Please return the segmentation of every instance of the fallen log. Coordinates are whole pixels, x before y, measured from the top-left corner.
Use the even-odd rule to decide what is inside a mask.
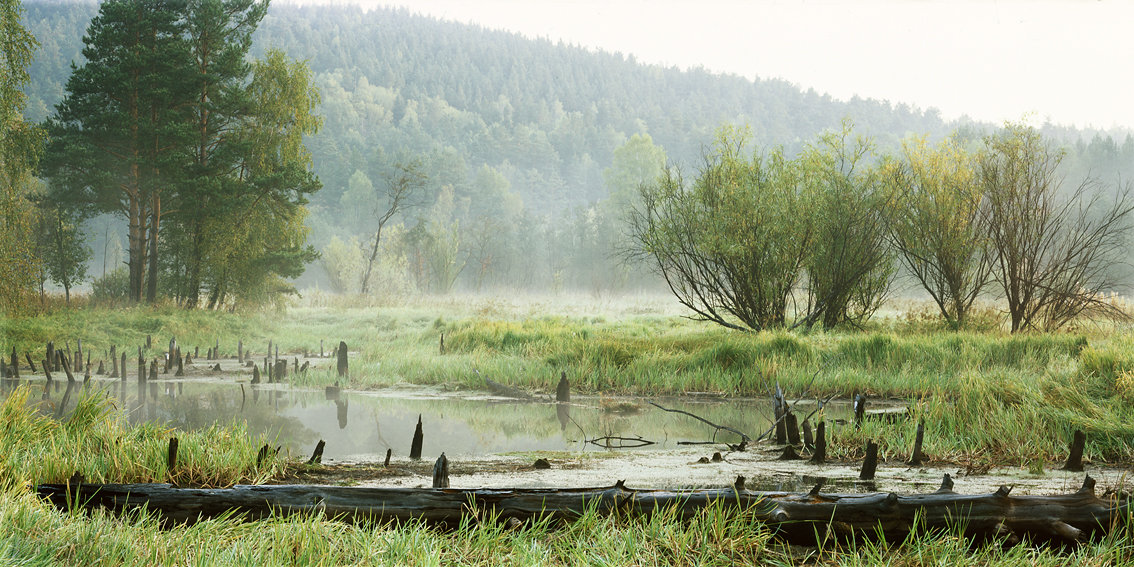
[[[927,494],[901,495],[894,493],[842,494],[745,491],[741,482],[724,489],[678,490],[639,490],[627,488],[621,481],[611,487],[562,489],[453,489],[369,488],[299,485],[240,485],[225,489],[174,488],[167,484],[41,484],[36,493],[62,510],[104,508],[119,514],[144,507],[169,521],[184,522],[233,514],[248,519],[295,514],[322,513],[331,518],[350,521],[422,520],[443,525],[458,525],[464,516],[525,520],[543,517],[571,521],[592,508],[600,513],[648,514],[665,509],[675,509],[677,518],[688,519],[704,507],[715,505],[738,510],[767,525],[785,539],[814,542],[818,539],[885,536],[891,542],[915,532],[957,529],[976,537],[998,537],[1011,544],[1024,538],[1062,543],[1077,542],[1105,533],[1130,516],[1130,497],[1095,496],[1093,479],[1087,476],[1081,489],[1073,493],[1049,496],[1012,496],[1007,486],[989,494],[969,495],[954,493],[947,474],[940,490]]]

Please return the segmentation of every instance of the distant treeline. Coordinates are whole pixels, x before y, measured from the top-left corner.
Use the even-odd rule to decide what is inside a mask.
[[[322,98],[323,129],[306,142],[323,189],[309,198],[310,243],[323,254],[318,269],[309,269],[302,282],[347,292],[358,291],[362,273],[377,270],[370,290],[431,291],[492,286],[609,290],[657,283],[641,270],[620,266],[625,199],[639,182],[651,180],[665,162],[695,169],[721,124],[748,124],[755,144],[795,154],[823,130],[836,129],[847,116],[885,152],[900,152],[901,140],[914,133],[939,140],[957,129],[973,140],[995,129],[996,125],[944,121],[936,111],[858,98],[843,102],[780,80],[758,80],[642,64],[629,57],[414,15],[404,10],[275,5],[256,31],[250,55],[258,57],[274,47],[307,64]],[[98,6],[92,3],[28,2],[25,22],[41,43],[32,67],[27,116],[36,121],[48,116],[62,95],[72,62],[81,63],[81,38]],[[1075,180],[1089,172],[1108,181],[1134,173],[1134,140],[1127,133],[1084,132],[1047,125],[1040,132],[1066,146],[1065,172]],[[376,238],[377,218],[390,210],[389,190],[408,165],[425,177],[411,199],[396,208],[381,238]],[[104,248],[101,234],[90,240],[97,251]]]

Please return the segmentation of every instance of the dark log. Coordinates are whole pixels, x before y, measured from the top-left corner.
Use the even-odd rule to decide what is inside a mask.
[[[242,339],[238,339],[238,362],[243,365],[244,359],[244,352],[243,348]]]
[[[124,351],[121,355],[121,364],[120,366],[121,378],[124,382],[127,377],[127,367],[126,362],[127,356]]]
[[[875,475],[878,459],[878,446],[873,440],[867,441],[866,454],[860,474],[859,480],[873,480]]]
[[[1082,458],[1085,446],[1086,437],[1084,432],[1080,430],[1075,430],[1073,439],[1070,450],[1070,454],[1063,470],[1079,472],[1083,470]]]
[[[273,382],[282,382],[286,379],[288,371],[288,365],[286,360],[276,360],[275,367],[273,374]]]
[[[860,537],[902,541],[912,532],[959,530],[970,536],[995,537],[1013,536],[1021,540],[1073,543],[1104,534],[1115,525],[1122,526],[1130,511],[1130,498],[1108,495],[1100,499],[1094,492],[1094,481],[1088,476],[1082,488],[1074,493],[1049,496],[1012,496],[1006,488],[989,494],[966,495],[944,490],[928,494],[902,495],[894,493],[838,494],[747,491],[736,488],[689,490],[632,490],[620,482],[611,487],[564,489],[444,489],[370,488],[296,485],[268,486],[237,486],[226,489],[173,488],[167,484],[100,485],[75,483],[38,485],[36,492],[61,510],[105,508],[119,514],[144,507],[169,521],[186,523],[230,513],[248,519],[319,513],[342,520],[377,522],[417,520],[456,526],[464,516],[525,520],[542,517],[569,521],[592,509],[604,514],[646,514],[672,509],[676,518],[686,520],[708,505],[747,512],[751,518],[773,527],[778,535],[789,540],[816,543],[816,539]]]
[[[911,466],[917,466],[921,464],[925,458],[922,452],[922,448],[924,435],[924,421],[919,421],[916,432],[914,445],[910,460],[907,462]]]
[[[825,462],[826,452],[825,425],[825,421],[821,421],[817,424],[816,431],[815,447],[809,462],[816,464],[821,464]]]
[[[315,448],[313,453],[311,457],[307,463],[309,465],[316,464],[320,464],[324,450],[325,446],[325,440],[320,439]]]
[[[98,368],[95,374],[101,375],[105,375],[106,371],[104,361],[100,359]]]
[[[156,359],[151,361],[149,377],[150,380],[156,380],[158,376],[158,367]]]
[[[118,360],[117,356],[116,345],[112,345],[110,349],[109,358],[112,364],[110,378],[119,378],[119,371]]]
[[[320,358],[324,358],[325,357],[324,352],[324,341],[322,338],[320,341]]]
[[[392,448],[388,448],[386,454],[383,466],[387,468],[389,467],[391,458],[392,456]]]
[[[252,379],[250,383],[253,384],[259,384],[261,381],[261,377],[258,365],[253,365],[253,375]]]
[[[804,449],[808,451],[813,451],[815,446],[811,426],[809,420],[804,420],[803,425],[803,437]]]
[[[416,460],[421,458],[421,454],[423,441],[422,418],[420,413],[411,442],[410,458]]]
[[[175,376],[177,377],[181,377],[185,375],[184,370],[184,361],[179,345],[175,349],[174,355],[176,359],[177,369]]]
[[[445,354],[444,332],[440,332],[439,351],[440,356]]]
[[[10,364],[11,377],[15,379],[19,379],[19,362],[16,347],[13,345],[11,353],[11,366]]]
[[[347,377],[349,374],[347,348],[345,341],[340,341],[337,351],[337,369],[339,377]]]
[[[152,336],[148,334],[146,334],[145,348],[148,349],[152,348]]]
[[[800,434],[797,416],[789,409],[787,409],[784,418],[785,425],[787,432],[787,440],[790,445],[800,445]]]
[[[179,442],[177,437],[170,437],[167,455],[167,468],[171,473],[176,468],[178,447]]]
[[[561,371],[561,378],[556,387],[556,402],[570,402],[570,384],[566,376],[565,371]]]
[[[139,355],[138,364],[138,383],[140,384],[145,383],[146,379],[146,373],[145,360]]]
[[[432,488],[438,489],[449,488],[450,484],[449,477],[449,471],[448,462],[444,452],[443,451],[435,463],[433,470]]]
[[[29,365],[30,370],[33,374],[37,371],[34,363],[31,358],[30,353],[26,352],[25,353],[25,358],[27,362]]]
[[[42,367],[44,370],[47,382],[52,382],[53,380],[51,374],[50,365],[46,359],[42,363]]]
[[[53,365],[55,360],[55,352],[54,345],[53,341],[48,341],[46,347],[46,355],[45,360],[51,363],[47,366]],[[57,372],[60,370],[57,368],[52,369]]]

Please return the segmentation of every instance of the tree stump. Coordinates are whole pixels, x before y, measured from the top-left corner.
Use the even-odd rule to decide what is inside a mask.
[[[421,457],[423,439],[422,418],[420,413],[413,436],[411,441],[410,458],[418,461]]]
[[[815,448],[813,452],[810,461],[813,464],[821,464],[825,462],[826,452],[825,425],[825,421],[821,421],[817,424],[816,431]]]
[[[922,452],[922,448],[924,435],[924,421],[919,421],[916,431],[915,441],[910,460],[907,462],[911,466],[917,466],[921,464],[925,458]]]
[[[313,453],[311,457],[307,463],[308,465],[317,464],[321,464],[321,461],[325,446],[325,440],[320,439],[315,448]]]
[[[860,472],[859,480],[873,480],[875,475],[878,457],[878,445],[872,440],[867,442],[866,454],[862,468]]]
[[[570,385],[566,375],[565,371],[561,371],[561,378],[556,387],[556,402],[570,402]]]
[[[1075,430],[1068,459],[1062,470],[1079,472],[1083,470],[1082,458],[1085,447],[1085,443],[1086,437],[1084,432],[1080,430]]]
[[[345,341],[340,341],[338,348],[337,366],[338,377],[347,377],[349,374],[347,348]]]
[[[443,451],[435,463],[433,470],[433,488],[437,489],[450,487],[449,476],[449,470],[448,461]]]

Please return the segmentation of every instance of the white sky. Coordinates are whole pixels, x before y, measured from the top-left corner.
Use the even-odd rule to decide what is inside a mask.
[[[321,0],[368,5],[401,5],[415,12],[623,54],[633,54],[640,62],[703,68],[751,77],[778,78],[845,100],[855,95],[939,109],[947,120],[967,114],[975,119],[997,122],[1027,118],[1030,123],[1049,121],[1081,127],[1134,127],[1134,2],[1103,0],[976,1],[886,0],[775,0],[753,1],[725,0]]]

